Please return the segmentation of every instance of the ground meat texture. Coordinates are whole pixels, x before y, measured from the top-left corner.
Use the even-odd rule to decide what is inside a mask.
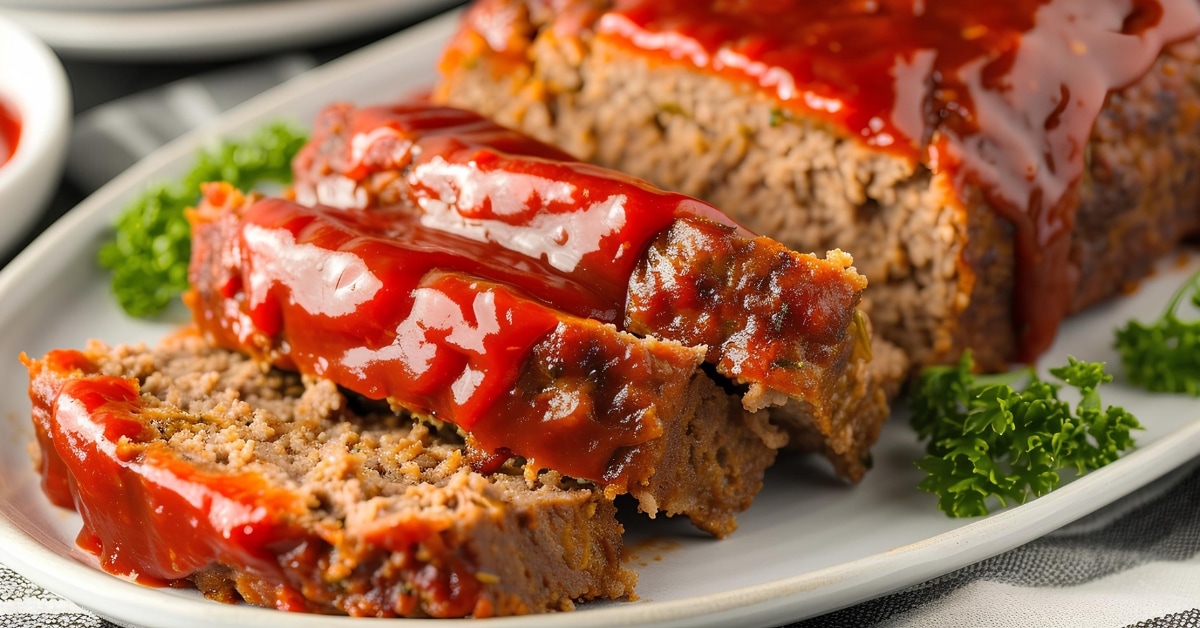
[[[262,368],[247,357],[210,345],[194,332],[173,335],[155,348],[90,343],[84,351],[60,350],[36,360],[26,358],[46,492],[57,505],[78,509],[84,521],[79,543],[97,554],[106,570],[158,585],[192,584],[213,599],[239,601],[285,610],[387,617],[479,617],[571,609],[577,600],[630,597],[637,575],[620,565],[621,533],[613,504],[597,488],[549,473],[531,475],[510,464],[487,476],[471,471],[457,433],[394,414],[384,406],[346,395],[330,382]]]
[[[415,229],[383,237],[363,222],[381,217],[299,205],[281,199],[247,200],[226,186],[211,186],[202,205],[192,213],[193,237],[192,289],[185,297],[201,330],[222,346],[250,353],[265,363],[325,378],[369,398],[389,401],[395,408],[455,424],[466,433],[468,459],[477,471],[486,472],[517,455],[531,466],[598,483],[609,497],[629,492],[647,514],[685,515],[703,529],[721,537],[735,529],[735,514],[749,505],[776,453],[758,434],[763,429],[715,383],[697,372],[705,351],[666,341],[637,337],[597,321],[560,312],[510,286],[478,277],[485,270],[476,259],[461,256],[470,244],[439,235],[434,246]],[[689,436],[708,423],[722,424],[729,435],[723,441],[703,442]],[[720,460],[726,468],[696,464],[710,458]]]
[[[1011,215],[999,210],[988,186],[962,184],[957,173],[870,142],[832,116],[809,115],[781,101],[776,92],[694,66],[686,55],[672,61],[596,34],[597,26],[613,8],[619,13],[632,4],[596,1],[484,0],[471,9],[444,56],[435,100],[478,110],[580,157],[713,202],[754,230],[801,250],[845,249],[855,255],[857,269],[871,281],[863,303],[880,335],[901,346],[917,365],[952,361],[967,347],[983,369],[1003,368],[1021,354],[1029,330],[1014,308],[1039,309],[1037,297],[1021,296],[1025,283],[1018,271],[1028,254]],[[1104,97],[1085,149],[1078,153],[1081,175],[1061,183],[1069,231],[1061,261],[1041,269],[1063,277],[1062,311],[1070,313],[1117,293],[1146,274],[1154,261],[1200,226],[1194,207],[1200,192],[1200,145],[1195,117],[1200,71],[1195,43],[1189,37],[1165,47],[1146,70]],[[1171,0],[1161,3],[1170,18],[1159,24],[1139,13],[1125,22],[1126,31],[1187,29],[1196,7]],[[1142,38],[1146,47],[1161,46],[1158,35]],[[1091,124],[1074,117],[1067,111],[1069,125]],[[937,134],[914,141],[936,144]],[[881,74],[876,81],[891,84],[891,76]]]

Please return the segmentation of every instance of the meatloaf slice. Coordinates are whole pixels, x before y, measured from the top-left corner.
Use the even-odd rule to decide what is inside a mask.
[[[287,610],[385,617],[481,617],[571,609],[575,600],[630,597],[637,575],[620,565],[622,528],[616,520],[614,505],[597,489],[550,472],[531,475],[510,463],[487,475],[472,471],[457,433],[394,414],[387,408],[344,393],[329,381],[263,368],[243,355],[212,346],[192,331],[171,336],[154,348],[90,343],[84,351],[58,350],[36,360],[23,357],[31,376],[30,393],[46,492],[57,505],[77,509],[84,520],[79,543],[96,554],[105,570],[154,585],[194,585],[210,598]]]
[[[771,433],[698,369],[705,351],[670,342],[639,338],[597,321],[564,313],[528,296],[519,287],[520,266],[491,265],[486,255],[467,256],[472,242],[425,231],[406,217],[376,212],[355,214],[276,199],[248,200],[226,185],[212,185],[193,216],[192,288],[186,297],[200,329],[222,346],[250,353],[266,363],[324,378],[373,399],[386,399],[396,408],[456,425],[465,432],[469,462],[484,473],[515,456],[527,459],[530,469],[547,469],[601,485],[609,497],[629,492],[647,514],[687,515],[697,526],[720,537],[735,529],[735,514],[749,506],[776,454],[761,435]]]
[[[950,361],[969,347],[981,368],[1002,368],[1012,359],[1031,359],[1052,340],[1059,317],[1115,294],[1147,273],[1155,259],[1200,227],[1200,123],[1200,45],[1200,7],[1190,0],[1131,3],[1121,0],[975,4],[895,2],[850,3],[822,2],[735,3],[632,0],[478,0],[444,53],[434,100],[479,111],[579,157],[712,202],[752,229],[800,250],[846,249],[871,283],[862,303],[878,332],[904,349],[916,365]]]
[[[683,195],[661,191],[620,173],[583,164],[547,145],[461,109],[411,102],[359,109],[347,104],[332,105],[320,114],[311,140],[294,161],[296,199],[303,203],[337,206],[360,218],[411,214],[420,227],[473,241],[475,247],[491,247],[491,260],[533,270],[578,288],[575,294],[542,286],[531,292],[562,310],[612,323],[636,334],[706,348],[706,359],[720,375],[747,389],[741,400],[749,411],[796,401],[819,437],[836,440],[849,433],[856,444],[824,448],[840,472],[853,479],[861,478],[863,454],[888,411],[886,390],[893,390],[903,368],[863,369],[870,346],[868,325],[857,306],[866,283],[847,254],[831,250],[824,259],[795,252],[767,238],[755,237],[713,207]],[[842,427],[852,422],[862,427],[847,431]]]

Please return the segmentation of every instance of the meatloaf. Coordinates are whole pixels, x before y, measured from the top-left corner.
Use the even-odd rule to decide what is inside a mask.
[[[294,160],[294,191],[299,202],[336,207],[352,212],[414,215],[420,227],[491,247],[488,257],[503,265],[531,269],[578,288],[574,293],[539,285],[534,292],[558,308],[614,324],[636,334],[706,348],[706,361],[723,377],[746,389],[740,399],[749,411],[788,404],[783,426],[794,433],[794,442],[814,442],[846,477],[860,478],[866,453],[887,413],[887,399],[904,371],[902,355],[886,343],[877,343],[874,360],[868,361],[869,325],[856,306],[866,282],[853,268],[851,257],[835,250],[820,258],[790,251],[775,241],[751,234],[716,208],[683,195],[658,190],[628,176],[582,164],[561,151],[461,109],[411,102],[364,108],[343,104],[330,106],[318,116],[312,139]]]
[[[686,515],[700,528],[722,537],[735,529],[735,514],[749,506],[776,451],[767,444],[774,430],[753,416],[698,369],[705,351],[671,342],[640,338],[597,321],[551,308],[508,282],[515,270],[503,257],[467,256],[471,242],[424,230],[403,216],[378,212],[354,214],[277,199],[246,199],[226,185],[212,185],[193,216],[192,288],[186,296],[198,327],[220,345],[251,354],[261,362],[322,377],[372,399],[387,400],[395,408],[456,425],[466,433],[468,463],[485,473],[513,457],[524,458],[532,470],[549,469],[603,486],[609,497],[629,492],[647,514]]]
[[[1061,317],[1121,291],[1144,276],[1158,257],[1200,227],[1200,123],[1200,5],[1193,0],[1038,0],[979,4],[939,0],[881,0],[874,2],[685,2],[681,0],[477,0],[445,50],[435,100],[480,111],[582,158],[708,200],[750,228],[800,250],[845,249],[855,254],[858,268],[872,282],[863,303],[880,335],[900,345],[917,365],[951,361],[969,347],[981,368],[1001,368],[1012,360],[1032,360],[1051,343]]]
[[[192,331],[174,335],[155,347],[90,344],[84,351],[58,350],[36,360],[22,356],[31,374],[30,392],[46,492],[57,505],[78,509],[84,523],[79,543],[96,554],[106,570],[152,584],[194,585],[208,597],[228,602],[240,600],[276,609],[384,617],[478,617],[570,609],[576,600],[629,597],[637,576],[620,564],[622,531],[612,502],[597,489],[548,471],[531,475],[511,462],[486,475],[468,466],[464,446],[454,430],[397,415],[385,406],[342,391],[328,380],[263,368],[246,356],[214,347]]]

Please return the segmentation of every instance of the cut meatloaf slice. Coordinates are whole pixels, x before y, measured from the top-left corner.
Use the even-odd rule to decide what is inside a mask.
[[[1200,124],[1200,48],[1193,39],[1200,28],[1200,9],[1189,0],[1142,3],[1102,2],[997,3],[984,10],[966,3],[928,3],[920,13],[912,3],[726,3],[625,0],[480,0],[470,8],[443,58],[434,100],[473,109],[560,147],[573,155],[712,202],[752,229],[800,250],[845,249],[855,253],[858,269],[872,282],[863,304],[881,336],[900,345],[917,365],[951,361],[969,347],[982,369],[1003,368],[1011,359],[1031,359],[1052,340],[1059,317],[1112,295],[1144,276],[1158,257],[1200,226]]]
[[[509,464],[488,475],[471,471],[458,436],[342,393],[332,382],[263,368],[241,354],[213,347],[195,333],[180,333],[153,348],[91,344],[83,351],[60,350],[26,363],[45,490],[55,504],[79,510],[84,522],[78,542],[98,556],[104,569],[150,584],[195,586],[210,598],[287,610],[367,616],[448,617],[505,615],[571,609],[575,600],[630,597],[637,575],[620,565],[622,531],[612,503],[599,490],[546,472],[533,478]]]
[[[520,264],[496,263],[465,240],[422,229],[405,215],[377,212],[353,214],[276,199],[248,200],[226,185],[208,186],[205,201],[192,214],[193,238],[192,288],[186,297],[199,328],[221,345],[246,352],[276,366],[325,378],[372,399],[385,399],[399,409],[454,424],[465,432],[469,462],[479,471],[488,472],[514,456],[526,459],[531,470],[546,469],[599,484],[609,497],[629,492],[646,513],[684,514],[703,530],[722,536],[735,529],[735,514],[749,506],[776,454],[761,436],[770,432],[698,369],[704,350],[631,335],[604,323],[555,310],[523,293]]]
[[[707,345],[709,359],[720,373],[749,386],[742,398],[745,408],[768,408],[772,421],[787,433],[789,449],[822,452],[841,476],[857,482],[869,468],[869,451],[889,413],[889,401],[896,396],[907,374],[908,360],[895,345],[876,339],[872,343],[867,318],[858,314],[852,321],[838,320],[846,311],[836,309],[838,283],[827,274],[838,265],[805,265],[778,243],[766,238],[734,238],[719,226],[707,221],[676,221],[653,242],[631,278],[627,298],[627,326],[630,331],[658,335],[692,345]],[[852,344],[843,336],[821,337],[834,327],[829,321],[851,325]],[[806,366],[814,363],[824,366],[825,381],[817,380]],[[832,262],[842,254],[835,251],[826,256]]]
[[[804,416],[816,439],[838,444],[823,448],[841,473],[855,480],[862,476],[864,455],[888,413],[888,391],[894,392],[904,366],[865,367],[870,341],[867,323],[857,308],[866,280],[854,270],[850,256],[835,250],[824,259],[791,251],[767,238],[755,237],[712,206],[682,195],[658,190],[626,175],[584,164],[546,145],[464,110],[414,102],[378,107],[330,106],[318,118],[312,138],[294,162],[296,198],[302,203],[335,206],[359,216],[412,215],[421,228],[471,240],[497,262],[531,268],[577,288],[574,295],[540,286],[530,292],[562,310],[612,323],[636,334],[707,348],[706,359],[720,375],[747,389],[741,400],[748,410],[793,403],[787,417]],[[902,361],[904,357],[884,351],[885,358]]]

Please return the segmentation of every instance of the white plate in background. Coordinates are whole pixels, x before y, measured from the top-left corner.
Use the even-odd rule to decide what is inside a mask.
[[[576,613],[482,620],[403,620],[402,626],[519,626],[579,628],[612,625],[677,626],[776,625],[829,611],[918,583],[1028,542],[1131,492],[1200,454],[1200,415],[1195,398],[1145,393],[1116,382],[1103,391],[1105,403],[1122,405],[1136,413],[1148,428],[1137,435],[1141,449],[1044,497],[983,519],[953,521],[936,510],[934,497],[914,488],[920,476],[911,464],[922,452],[903,416],[889,422],[873,452],[875,467],[860,486],[850,488],[832,479],[813,458],[790,459],[770,471],[766,487],[730,538],[718,542],[698,534],[684,522],[632,520],[627,540],[640,575],[639,601],[587,604]],[[124,204],[149,182],[182,172],[197,147],[216,136],[243,135],[269,120],[285,117],[307,123],[328,101],[381,102],[422,89],[431,82],[438,51],[457,19],[450,14],[304,75],[232,111],[211,128],[185,136],[138,164],[69,213],[0,273],[0,561],[42,586],[119,623],[168,627],[192,625],[354,627],[364,620],[292,614],[242,605],[230,606],[204,600],[196,592],[146,588],[100,572],[93,557],[74,546],[79,516],[50,506],[42,494],[26,448],[31,439],[26,373],[15,358],[20,351],[39,356],[51,348],[80,347],[92,336],[111,342],[152,341],[173,328],[170,322],[135,321],[122,315],[108,292],[107,277],[93,262],[107,226]],[[1117,364],[1111,345],[1112,329],[1132,316],[1153,317],[1190,270],[1167,265],[1135,295],[1101,306],[1070,320],[1043,363],[1063,364],[1066,355]]]
[[[162,0],[139,3],[119,0],[118,5],[146,4],[144,9],[115,11],[103,1],[96,2],[95,8],[68,10],[51,9],[41,5],[15,7],[10,2],[0,5],[0,13],[27,28],[64,56],[89,60],[152,61],[208,60],[230,58],[298,46],[312,45],[395,24],[459,4],[462,0],[257,0],[189,2]]]
[[[12,116],[18,125],[18,138],[10,159],[0,155],[0,261],[7,258],[35,225],[59,184],[70,135],[72,102],[71,88],[63,68],[52,51],[24,29],[0,16],[0,106],[5,110],[0,115]]]
[[[34,8],[44,10],[69,10],[114,11],[139,10],[188,7],[227,2],[254,2],[258,0],[0,0],[0,7],[27,8]]]

